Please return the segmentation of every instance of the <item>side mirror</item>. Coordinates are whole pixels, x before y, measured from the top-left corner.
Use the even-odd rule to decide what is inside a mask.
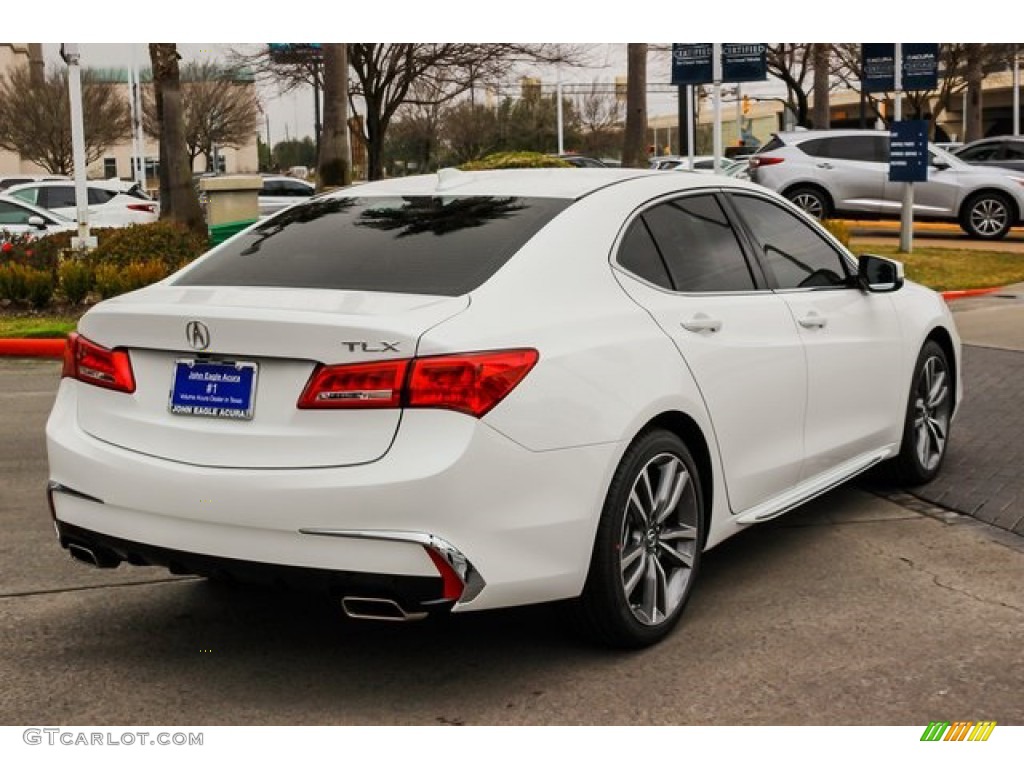
[[[930,165],[937,170],[945,170],[951,167],[948,163],[943,160],[932,158]]]
[[[859,255],[858,260],[858,269],[857,282],[862,291],[876,293],[884,293],[898,291],[904,284],[904,271],[902,263],[875,255]]]
[[[45,230],[47,227],[45,220],[41,217],[37,215],[33,215],[28,218],[27,223],[31,226],[37,229]]]

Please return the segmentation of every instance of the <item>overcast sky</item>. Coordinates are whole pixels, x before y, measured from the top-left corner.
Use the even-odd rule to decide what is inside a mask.
[[[291,137],[312,136],[314,117],[312,88],[301,88],[285,93],[272,84],[260,85],[261,102],[269,120],[270,139],[273,143]],[[564,68],[559,72],[551,68],[510,73],[505,92],[515,92],[521,75],[540,76],[546,84],[555,84],[560,74],[565,84],[588,84],[595,81],[612,84],[617,76],[625,76],[625,43],[613,44],[586,44],[588,66],[579,68]],[[142,68],[149,65],[148,44],[107,43],[83,43],[81,47],[83,67],[131,67],[134,58]],[[675,114],[677,97],[671,92],[661,92],[670,79],[670,62],[668,53],[653,53],[649,56],[648,77],[650,88],[648,103],[649,115]],[[226,59],[231,50],[253,49],[258,47],[252,44],[204,43],[182,43],[177,45],[184,61],[206,58]],[[777,96],[778,83],[752,83],[744,86],[744,93]],[[60,63],[58,44],[43,44],[48,60]],[[266,141],[267,126],[265,122],[260,131]]]

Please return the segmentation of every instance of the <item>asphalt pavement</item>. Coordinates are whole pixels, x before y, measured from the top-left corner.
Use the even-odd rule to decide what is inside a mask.
[[[983,297],[963,299],[950,303],[964,347],[964,401],[952,428],[947,457],[941,472],[933,482],[911,490],[918,498],[946,509],[968,515],[993,526],[1024,535],[1024,409],[1021,404],[1024,393],[1024,282]]]

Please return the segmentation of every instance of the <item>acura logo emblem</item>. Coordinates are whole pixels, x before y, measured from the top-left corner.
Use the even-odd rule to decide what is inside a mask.
[[[206,325],[201,322],[195,321],[189,321],[186,326],[186,338],[189,344],[192,348],[200,351],[208,348],[210,344],[210,332]]]

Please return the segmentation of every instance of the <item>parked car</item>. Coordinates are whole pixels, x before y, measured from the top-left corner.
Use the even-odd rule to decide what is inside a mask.
[[[745,528],[779,515],[883,461],[906,483],[928,482],[940,471],[961,389],[960,340],[943,298],[904,279],[899,263],[871,255],[856,259],[802,211],[767,189],[721,176],[610,169],[571,174],[560,168],[465,173],[450,169],[433,176],[390,179],[318,196],[252,227],[162,282],[94,306],[70,338],[62,379],[47,426],[51,507],[59,541],[76,559],[101,567],[149,564],[210,576],[306,582],[331,591],[349,617],[397,620],[563,599],[593,636],[614,646],[644,646],[663,638],[678,621],[701,568],[702,553]]]
[[[266,176],[263,180],[263,186],[258,197],[259,215],[263,217],[268,216],[295,204],[306,200],[315,194],[315,186],[305,181],[287,176]]]
[[[562,154],[552,154],[551,157],[555,157],[564,161],[578,168],[604,168],[609,167],[602,160],[573,153],[566,153]]]
[[[953,151],[957,158],[970,164],[988,168],[1004,168],[1024,174],[1024,137],[1018,136],[1000,136],[982,139],[965,145]]]
[[[777,135],[748,161],[752,180],[782,194],[817,219],[837,214],[886,217],[898,217],[901,213],[904,183],[889,181],[889,132],[883,131],[845,130],[823,131],[808,130]],[[914,184],[914,218],[956,221],[972,238],[995,239],[1004,237],[1024,217],[1024,177],[1004,170],[984,169],[969,165],[937,147],[929,145],[928,181]]]
[[[651,158],[649,166],[653,170],[690,170],[703,173],[714,173],[714,157],[710,155],[696,155],[691,169],[688,156],[678,156],[666,155]],[[736,162],[724,157],[719,157],[719,166],[724,172],[733,166]]]
[[[132,183],[125,192],[120,186],[125,182],[109,181],[88,181],[87,185],[89,224],[93,227],[118,227],[156,222],[159,217],[159,205],[144,194],[137,184]],[[77,219],[77,211],[74,181],[69,180],[38,182],[13,186],[6,191],[10,195],[73,220]]]
[[[12,234],[27,234],[40,237],[62,231],[73,231],[77,230],[75,222],[51,211],[46,210],[5,194],[0,194],[0,231]]]

